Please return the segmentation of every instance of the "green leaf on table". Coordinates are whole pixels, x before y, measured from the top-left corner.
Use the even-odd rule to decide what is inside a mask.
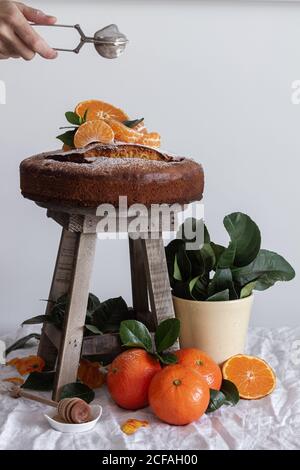
[[[236,212],[225,216],[223,222],[232,242],[236,246],[236,251],[234,259],[234,265],[239,267],[248,265],[250,263],[257,257],[261,244],[261,237],[259,228],[253,220],[247,215],[240,212]]]
[[[235,405],[238,403],[239,399],[240,399],[238,390],[235,384],[229,380],[223,379],[221,386],[221,391],[224,395],[226,400],[225,404]]]
[[[255,288],[256,284],[256,280],[251,282],[242,287],[240,294],[240,298],[245,298],[251,295],[253,291]]]
[[[232,271],[234,281],[240,285],[243,286],[255,280],[256,281],[255,288],[257,290],[264,290],[274,285],[278,281],[289,281],[295,277],[295,272],[291,265],[281,256],[274,252],[263,249],[259,251],[259,252],[256,258],[253,262],[246,266],[238,268],[234,268]]]
[[[21,387],[22,388],[40,391],[48,391],[53,389],[54,379],[55,375],[55,371],[49,371],[45,372],[33,372],[29,375],[24,383]]]
[[[127,127],[132,128],[136,127],[136,126],[144,121],[144,118],[140,118],[140,119],[131,120],[127,120],[123,121],[123,124]]]
[[[71,147],[74,147],[74,137],[77,129],[73,129],[75,130],[69,130],[62,134],[57,136],[56,138],[60,140],[65,144]]]
[[[84,384],[79,382],[73,382],[75,383],[70,383],[63,386],[61,391],[60,398],[61,400],[65,398],[71,398],[76,397],[80,398],[88,403],[89,403],[94,400],[95,396],[95,393],[91,388]]]
[[[21,338],[14,343],[6,349],[5,354],[7,355],[11,352],[15,350],[24,348],[24,347],[28,342],[29,341],[34,338],[35,339],[39,340],[41,336],[40,334],[35,333],[31,333],[26,336]]]
[[[230,300],[229,288],[224,290],[216,293],[210,296],[205,300],[209,301],[226,301]]]
[[[91,322],[89,319],[89,324],[95,325],[98,329],[104,333],[109,332],[114,332],[118,331],[122,320],[127,319],[129,314],[129,310],[127,305],[125,301],[121,296],[116,298],[112,298],[100,303],[100,305],[96,308],[91,317]]]
[[[156,353],[155,356],[159,359],[161,363],[165,365],[169,365],[176,364],[178,361],[178,359],[176,355],[171,353],[164,353],[160,354]]]
[[[166,350],[172,346],[178,338],[180,330],[180,321],[175,318],[170,318],[161,322],[158,326],[155,333],[155,343],[157,352],[160,353]]]
[[[90,324],[85,324],[85,328],[89,331],[96,335],[101,335],[103,334],[102,331],[99,330],[97,326]]]
[[[123,345],[129,347],[139,347],[144,349],[149,352],[153,351],[152,350],[152,341],[151,336],[146,326],[142,323],[138,321],[134,320],[126,320],[121,322],[119,334]]]
[[[69,111],[65,113],[65,116],[68,122],[77,126],[79,126],[81,124],[80,120],[80,116],[78,116],[75,112]]]
[[[221,391],[210,389],[210,399],[208,407],[206,411],[206,413],[210,413],[215,411],[225,404],[226,400],[226,398],[223,392]]]

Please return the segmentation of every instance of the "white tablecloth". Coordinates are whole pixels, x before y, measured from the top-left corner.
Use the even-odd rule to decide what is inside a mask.
[[[81,434],[62,434],[50,428],[42,414],[48,409],[43,405],[23,399],[13,399],[5,394],[0,394],[0,449],[63,449],[67,450],[78,449],[104,450],[125,449],[167,450],[204,449],[300,449],[300,328],[294,329],[284,327],[279,329],[254,328],[250,331],[247,352],[259,356],[268,361],[277,373],[277,387],[271,396],[255,401],[241,400],[236,407],[225,407],[212,414],[203,416],[198,422],[182,427],[171,426],[163,423],[156,419],[148,408],[134,412],[124,411],[117,407],[109,397],[105,387],[96,392],[96,402],[103,406],[103,415],[93,431]],[[120,425],[129,418],[146,419],[151,423],[148,427],[139,429],[134,435],[127,436],[120,429]],[[34,354],[37,347],[31,347],[11,353],[9,357]],[[16,375],[15,370],[4,366],[0,370],[0,378]],[[15,340],[15,336],[2,338],[8,345]],[[17,336],[25,335],[23,329]],[[46,397],[51,393],[44,393]]]

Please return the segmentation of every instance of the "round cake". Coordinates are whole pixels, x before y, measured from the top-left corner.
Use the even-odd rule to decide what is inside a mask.
[[[192,159],[171,155],[155,149],[141,145],[124,143],[109,145],[96,143],[83,148],[66,152],[60,151],[44,153],[25,159],[20,166],[21,189],[23,196],[40,203],[51,203],[69,206],[88,207],[95,207],[102,203],[109,203],[118,208],[119,196],[127,196],[127,204],[140,203],[146,205],[166,203],[170,204],[175,203],[185,204],[202,198],[204,183],[204,176],[202,167]]]

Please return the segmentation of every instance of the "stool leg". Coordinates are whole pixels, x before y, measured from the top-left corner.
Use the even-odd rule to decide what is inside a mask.
[[[146,239],[142,241],[144,248],[146,271],[148,282],[149,295],[151,307],[152,315],[156,324],[156,325],[167,318],[174,316],[174,311],[166,260],[163,240],[161,239]]]
[[[53,301],[55,301],[61,296],[69,291],[70,284],[73,274],[74,258],[77,246],[77,234],[63,229],[60,242],[52,281],[49,296],[49,301],[46,308],[45,314],[49,315],[53,306]],[[57,349],[49,338],[47,332],[49,326],[48,324],[44,324],[38,350],[38,355],[44,359],[46,364],[46,370],[54,370],[57,356]]]
[[[133,239],[129,237],[129,250],[130,256],[131,278],[132,296],[133,308],[136,314],[136,319],[146,324],[148,328],[152,329],[151,315],[149,315],[148,297],[147,280],[144,259],[144,251],[142,241],[141,239]]]
[[[58,361],[54,386],[53,397],[54,400],[59,400],[61,387],[68,383],[75,382],[77,378],[78,365],[80,360],[81,351],[88,298],[89,288],[97,238],[97,233],[90,234],[76,233],[77,241],[77,247],[73,275],[69,291],[70,295],[70,300],[66,314],[61,343],[58,355]]]

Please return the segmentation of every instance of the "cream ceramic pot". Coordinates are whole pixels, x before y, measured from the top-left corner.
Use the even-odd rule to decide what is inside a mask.
[[[253,302],[253,295],[242,299],[227,301],[196,301],[183,299],[173,296],[173,300],[176,318],[180,319],[180,348],[194,347],[202,350],[212,357],[219,365],[233,355],[243,353],[245,344],[251,310]]]

